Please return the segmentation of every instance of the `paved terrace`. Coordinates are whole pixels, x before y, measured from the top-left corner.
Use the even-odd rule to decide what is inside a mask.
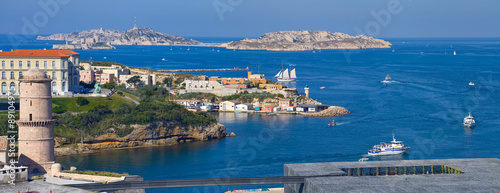
[[[285,176],[305,176],[304,184],[285,184],[285,193],[321,193],[344,192],[500,192],[500,159],[494,158],[487,159],[451,159],[429,160],[374,161],[356,162],[305,163],[303,164],[286,164],[284,167]],[[306,176],[337,175],[335,174],[341,174],[344,176],[318,177],[307,178]]]

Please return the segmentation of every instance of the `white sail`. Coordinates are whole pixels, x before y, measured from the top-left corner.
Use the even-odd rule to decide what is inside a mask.
[[[294,79],[298,78],[296,76],[295,67],[292,71],[291,69],[290,76],[290,78]]]
[[[281,78],[282,76],[282,72],[280,71],[273,77]]]
[[[288,68],[284,70],[282,74],[284,80],[285,79],[289,79],[289,75]]]

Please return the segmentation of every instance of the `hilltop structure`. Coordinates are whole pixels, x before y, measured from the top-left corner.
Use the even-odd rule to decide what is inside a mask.
[[[29,173],[36,174],[42,174],[51,171],[51,167],[55,163],[54,150],[54,129],[55,119],[52,118],[52,97],[50,89],[50,84],[52,80],[48,78],[43,70],[36,68],[31,68],[24,76],[21,80],[21,85],[23,89],[20,96],[20,113],[19,118],[16,122],[19,128],[19,133],[18,142],[19,148],[18,152],[19,156],[19,164],[28,166]]]

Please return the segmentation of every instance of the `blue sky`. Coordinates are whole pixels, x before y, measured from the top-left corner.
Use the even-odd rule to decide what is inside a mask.
[[[172,34],[191,37],[257,37],[267,32],[286,30],[323,30],[347,33],[353,35],[361,33],[377,37],[500,37],[500,1],[496,0],[352,0],[145,0],[141,1],[123,0],[17,0],[0,2],[0,34],[13,33],[18,34],[27,33],[40,34],[67,33],[97,28],[126,30],[132,27],[135,14],[138,26],[152,28],[157,31]],[[380,16],[378,20],[373,13]],[[389,21],[386,13],[390,15]]]

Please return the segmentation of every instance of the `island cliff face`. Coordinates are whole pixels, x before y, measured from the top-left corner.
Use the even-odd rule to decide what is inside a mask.
[[[257,39],[251,39],[247,38],[241,41],[227,43],[222,45],[228,49],[251,50],[287,51],[299,51],[323,49],[356,49],[379,48],[389,48],[393,45],[386,41],[362,35],[358,36],[351,36],[340,32],[333,33],[325,31],[281,31],[279,32],[275,32],[267,33]]]
[[[72,33],[68,34],[54,34],[46,37],[40,36],[37,37],[37,40],[58,40],[80,42],[88,42],[88,39],[93,39],[90,41],[108,43],[112,45],[197,45],[202,44],[197,41],[184,38],[179,36],[166,34],[157,32],[149,28],[135,27],[131,29],[124,32],[123,31],[113,30],[93,29],[85,31],[76,31]]]
[[[61,147],[64,142],[64,138],[56,138],[55,149],[55,155],[58,156],[82,153],[91,153],[96,150],[144,146],[165,145],[172,145],[189,141],[200,141],[224,138],[227,135],[225,126],[219,123],[213,124],[209,126],[197,127],[183,127],[176,125],[165,123],[153,123],[146,125],[131,125],[134,129],[131,133],[123,137],[119,137],[115,134],[105,134],[100,136],[94,140],[86,142],[82,144],[77,144],[77,146],[65,147]]]

